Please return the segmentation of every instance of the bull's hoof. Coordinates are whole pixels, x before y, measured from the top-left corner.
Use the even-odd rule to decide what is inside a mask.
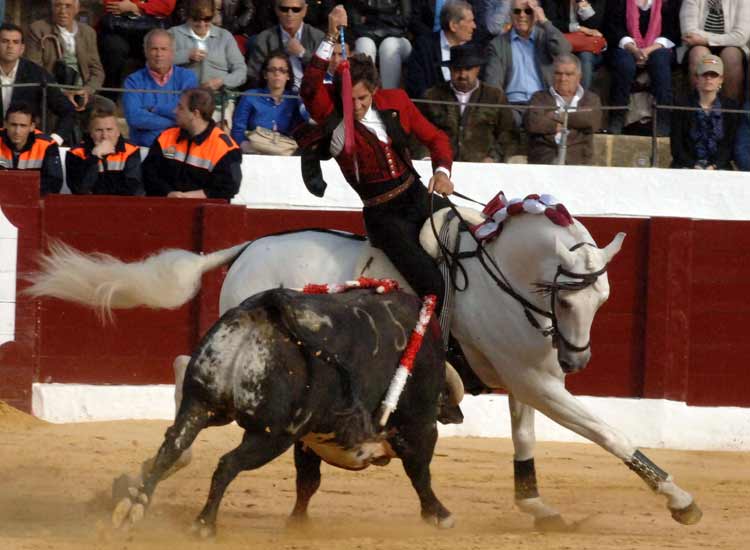
[[[196,537],[203,540],[215,538],[216,534],[216,528],[215,524],[211,524],[207,523],[204,519],[197,519],[192,525],[191,529],[191,533]]]
[[[431,515],[422,515],[422,520],[429,524],[437,527],[441,529],[447,529],[455,527],[455,520],[452,515],[453,514],[448,513],[447,515],[441,517],[437,514]]]
[[[680,509],[669,509],[674,520],[684,525],[691,525],[696,524],[701,520],[703,513],[694,500],[687,507]]]
[[[571,526],[566,523],[560,514],[556,514],[547,516],[535,518],[534,523],[535,530],[536,529],[543,532],[563,532],[571,530]]]

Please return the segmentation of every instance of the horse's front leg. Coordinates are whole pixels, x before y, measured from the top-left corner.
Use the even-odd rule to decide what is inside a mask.
[[[565,524],[558,511],[545,504],[539,495],[535,470],[534,454],[536,442],[535,431],[535,410],[530,406],[520,402],[513,395],[509,394],[509,405],[511,421],[512,437],[514,448],[514,472],[515,504],[520,510],[533,516],[536,528],[544,530],[564,528]]]
[[[542,384],[525,388],[528,392],[519,397],[556,422],[595,443],[619,458],[631,469],[639,475],[653,491],[666,497],[668,507],[674,519],[682,524],[695,524],[703,517],[700,508],[696,505],[692,496],[677,485],[671,475],[660,468],[635,447],[625,435],[592,414],[573,396],[565,389],[563,381],[550,377]]]

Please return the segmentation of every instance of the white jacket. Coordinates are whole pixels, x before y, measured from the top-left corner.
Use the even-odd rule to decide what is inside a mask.
[[[750,52],[748,45],[750,38],[750,0],[722,0],[725,30],[725,34],[710,33],[703,30],[708,11],[708,0],[683,0],[680,12],[680,22],[682,34],[695,33],[707,39],[709,46],[732,46],[741,47],[747,56]]]

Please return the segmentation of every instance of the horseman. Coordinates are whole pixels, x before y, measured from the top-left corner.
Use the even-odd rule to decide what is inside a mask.
[[[303,154],[303,175],[310,191],[321,196],[324,189],[318,162],[331,157],[336,159],[347,181],[362,199],[365,225],[371,243],[382,250],[418,295],[434,294],[438,297],[437,312],[441,311],[444,295],[443,278],[433,258],[421,248],[418,233],[430,215],[430,197],[412,164],[407,144],[410,134],[420,140],[430,151],[434,173],[429,182],[429,190],[442,195],[452,194],[454,188],[450,178],[452,154],[449,138],[425,119],[402,89],[379,89],[379,76],[373,61],[367,56],[359,54],[348,58],[351,74],[351,97],[342,99],[342,73],[338,70],[333,85],[323,83],[340,27],[347,26],[347,15],[343,5],[338,5],[330,12],[328,33],[306,69],[301,87],[300,94],[310,115],[317,125],[300,137]],[[348,101],[353,105],[353,128],[346,128],[343,102]],[[448,200],[435,196],[435,210],[448,206]],[[349,150],[345,145],[347,131],[353,134],[353,146]],[[311,154],[316,167],[310,169]],[[313,180],[317,181],[318,188],[310,187]]]

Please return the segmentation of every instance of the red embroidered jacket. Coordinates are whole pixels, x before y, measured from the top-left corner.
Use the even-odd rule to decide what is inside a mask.
[[[336,158],[346,179],[362,197],[371,196],[381,192],[379,183],[401,179],[407,170],[412,171],[408,150],[390,139],[388,144],[379,141],[376,136],[361,124],[355,122],[355,154],[357,161],[357,172],[354,167],[354,159],[349,157],[342,151]],[[373,96],[373,106],[379,113],[386,127],[390,128],[396,119],[406,136],[415,135],[430,151],[433,168],[443,167],[450,171],[452,164],[452,150],[448,136],[428,122],[402,89],[378,89]],[[335,91],[334,86],[323,84],[328,62],[314,55],[306,69],[300,90],[300,94],[311,117],[321,126],[329,116],[335,116],[334,97]]]

